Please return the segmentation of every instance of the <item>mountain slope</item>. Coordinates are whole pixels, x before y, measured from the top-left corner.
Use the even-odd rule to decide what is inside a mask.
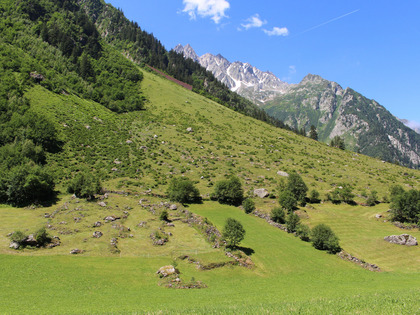
[[[382,106],[375,101],[366,98],[350,88],[344,89],[335,82],[328,81],[316,75],[307,75],[297,86],[293,87],[284,95],[279,96],[274,100],[266,104],[262,107],[271,115],[283,120],[292,126],[308,130],[312,124],[316,127],[321,141],[328,142],[337,135],[344,138],[347,148],[371,156],[390,161],[394,161],[410,167],[419,168],[420,162],[420,135],[416,133],[399,121]]]
[[[282,81],[270,72],[264,72],[253,66],[248,63],[244,63],[237,61],[232,63],[219,54],[215,56],[209,53],[199,57],[195,52],[192,47],[188,44],[184,47],[180,44],[173,48],[175,52],[182,54],[185,58],[193,60],[200,63],[203,67],[212,72],[214,76],[231,90],[252,101],[256,104],[261,104],[269,100],[273,99],[276,95],[285,93],[292,85]]]
[[[269,115],[282,121],[295,130],[308,129],[313,125],[317,128],[320,141],[328,142],[335,136],[345,137],[346,148],[368,155],[414,168],[420,168],[420,137],[401,123],[382,106],[373,101],[366,98],[349,88],[345,90],[335,82],[328,81],[318,76],[308,75],[297,85],[283,82],[269,72],[263,72],[247,63],[237,62],[231,63],[219,54],[215,56],[209,53],[199,57],[190,45],[178,45],[173,49],[185,57],[196,61],[214,74],[216,78],[230,89],[260,105]]]

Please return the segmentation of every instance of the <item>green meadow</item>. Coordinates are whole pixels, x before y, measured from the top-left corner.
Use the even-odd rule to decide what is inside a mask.
[[[322,199],[340,183],[352,184],[358,204],[365,203],[365,194],[376,189],[380,200],[387,196],[391,185],[400,184],[407,188],[420,188],[420,172],[387,163],[348,151],[342,151],[239,114],[144,70],[142,89],[147,100],[144,111],[121,114],[114,113],[95,103],[81,99],[74,95],[57,95],[37,86],[26,92],[33,109],[52,120],[66,144],[62,152],[48,156],[48,165],[60,181],[58,187],[61,193],[56,204],[48,207],[16,208],[0,205],[0,313],[11,314],[67,314],[141,313],[162,314],[217,314],[305,313],[411,314],[420,313],[420,247],[402,247],[384,242],[383,236],[407,232],[420,239],[419,230],[401,230],[388,221],[388,202],[373,207],[341,205],[334,205],[328,202],[310,205],[299,210],[300,220],[312,227],[319,223],[327,223],[337,235],[344,250],[361,259],[379,266],[383,272],[372,272],[332,255],[314,249],[311,245],[236,207],[222,205],[207,199],[216,182],[230,174],[238,175],[248,196],[257,188],[269,189],[272,198],[254,199],[258,210],[267,213],[277,205],[277,187],[281,177],[277,171],[298,171],[310,189],[319,190]],[[240,245],[256,266],[250,268],[230,266],[204,271],[178,257],[185,254],[203,263],[230,261],[222,249],[212,248],[198,229],[184,222],[179,210],[169,211],[169,218],[175,226],[167,226],[159,220],[160,204],[168,201],[164,196],[169,182],[173,176],[187,176],[195,182],[205,200],[202,204],[184,206],[187,210],[206,218],[220,230],[229,216],[243,223],[247,235]],[[103,208],[95,201],[74,199],[65,192],[69,178],[83,166],[102,176],[104,187],[110,191]],[[8,233],[18,230],[30,233],[46,225],[49,233],[60,237],[61,245],[50,249],[9,250]],[[156,274],[160,266],[176,263],[183,281],[198,280],[206,283],[207,289],[171,289],[158,284],[162,281]],[[154,246],[149,236],[158,230],[173,234],[164,246]],[[94,223],[110,215],[119,216],[118,220],[94,228]],[[118,253],[110,248],[111,238],[118,238]],[[75,247],[85,252],[76,256],[68,254]],[[97,239],[92,237],[93,231],[101,231],[103,236]]]

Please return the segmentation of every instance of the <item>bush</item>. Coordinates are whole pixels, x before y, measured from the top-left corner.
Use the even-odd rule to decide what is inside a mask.
[[[162,221],[168,221],[168,215],[169,215],[167,210],[165,208],[160,214],[159,219]]]
[[[286,223],[287,232],[289,233],[293,233],[297,231],[296,230],[299,224],[300,220],[299,216],[295,213],[293,212],[287,216]]]
[[[255,210],[255,204],[253,200],[249,198],[248,198],[243,201],[242,205],[244,209],[245,213],[249,214]]]
[[[239,244],[243,239],[246,233],[241,223],[238,221],[232,218],[228,218],[226,221],[223,231],[222,238],[226,241],[227,247],[235,247],[239,245]]]
[[[297,206],[297,201],[295,197],[292,192],[288,190],[283,190],[279,195],[279,203],[281,207],[285,210],[289,212],[293,211]]]
[[[2,179],[0,176],[0,200],[15,206],[26,206],[32,203],[47,201],[53,199],[55,196],[55,184],[52,175],[42,167],[31,162],[13,167]]]
[[[333,254],[341,251],[341,248],[338,241],[339,241],[338,237],[334,233],[329,226],[323,224],[319,224],[312,229],[312,241],[313,245],[316,249],[323,250],[327,250],[328,252]]]
[[[169,185],[167,192],[169,199],[172,201],[183,203],[190,203],[199,202],[201,199],[199,190],[195,187],[192,181],[185,177],[178,177],[172,179]]]
[[[98,194],[102,191],[102,187],[99,179],[91,173],[87,171],[79,172],[70,183],[68,187],[68,192],[73,193],[79,198],[84,198],[89,199],[94,198],[94,194]]]
[[[215,190],[212,197],[220,203],[225,204],[231,205],[238,206],[242,203],[244,194],[243,190],[242,185],[238,177],[234,176],[226,180],[223,180],[216,183]]]
[[[311,203],[319,203],[320,201],[320,194],[317,190],[313,189],[314,190],[311,190],[309,197],[309,199]]]
[[[375,206],[378,202],[377,192],[376,191],[372,191],[368,198],[367,199],[366,204],[369,206]]]
[[[420,190],[411,190],[409,191],[404,191],[392,196],[391,210],[392,220],[396,221],[412,223],[418,223],[420,220]]]
[[[311,231],[309,227],[309,226],[306,225],[301,223],[302,224],[299,224],[296,230],[296,234],[298,235],[301,240],[308,242],[310,241]]]
[[[12,241],[17,243],[20,244],[24,241],[27,236],[21,231],[20,230],[13,232],[13,233],[10,238],[11,240]]]
[[[287,185],[287,190],[289,190],[293,195],[298,202],[303,206],[305,205],[305,200],[308,189],[306,185],[301,177],[298,173],[294,171],[289,174]]]
[[[285,222],[285,213],[281,207],[276,207],[272,209],[271,214],[271,218],[274,222],[282,224],[286,223]]]
[[[51,238],[44,227],[41,228],[35,232],[35,238],[39,246],[44,246],[49,243],[51,242]]]
[[[339,203],[344,202],[349,204],[354,203],[353,199],[355,195],[352,192],[352,188],[350,185],[346,184],[342,184],[337,187],[328,195],[328,199],[332,201],[334,203]]]

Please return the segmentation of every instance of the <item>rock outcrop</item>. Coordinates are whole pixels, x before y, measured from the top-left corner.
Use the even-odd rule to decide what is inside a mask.
[[[417,239],[414,237],[408,234],[404,234],[400,235],[392,235],[384,237],[384,240],[391,243],[402,245],[410,246],[414,246],[418,245]]]

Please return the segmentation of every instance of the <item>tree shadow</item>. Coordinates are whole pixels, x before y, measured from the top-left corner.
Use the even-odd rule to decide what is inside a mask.
[[[256,252],[251,248],[239,246],[238,246],[235,248],[242,251],[248,256],[250,256]]]

